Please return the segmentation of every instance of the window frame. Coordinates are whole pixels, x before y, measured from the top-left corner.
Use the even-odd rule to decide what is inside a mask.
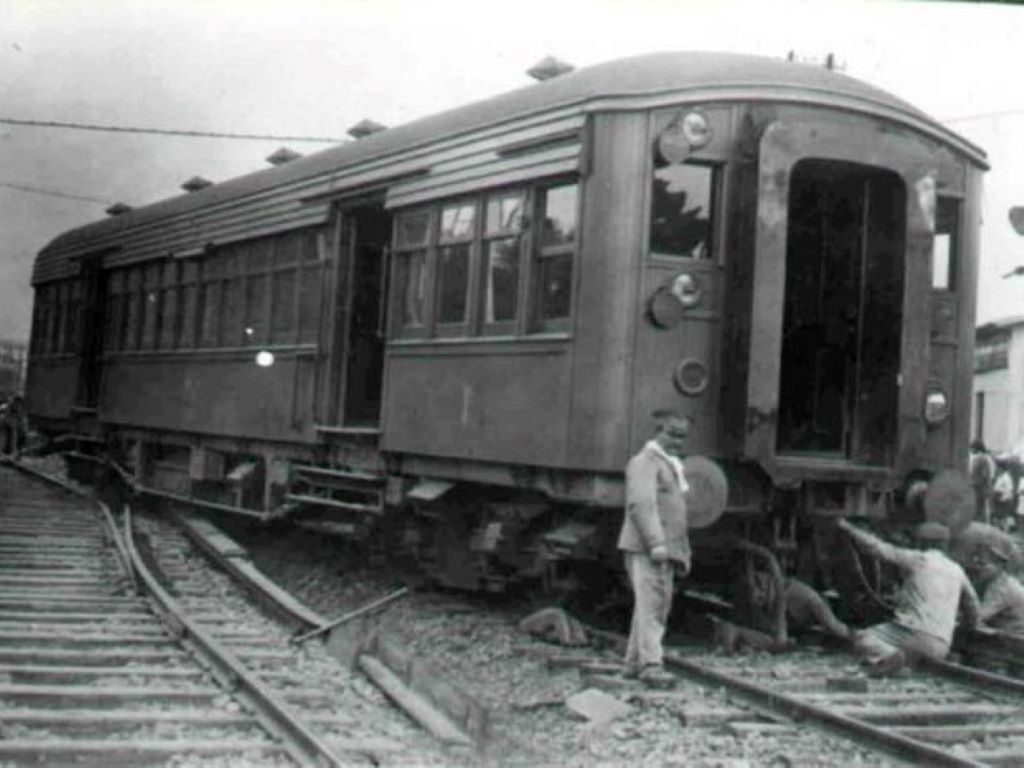
[[[432,282],[433,305],[429,315],[431,323],[432,335],[438,338],[460,338],[469,336],[476,323],[475,288],[479,271],[479,242],[482,216],[479,196],[467,197],[462,196],[444,201],[437,208],[433,245],[433,269],[428,272],[428,282]],[[467,246],[465,288],[463,300],[464,312],[462,320],[443,322],[440,316],[441,307],[442,273],[440,268],[443,249]],[[472,206],[473,218],[469,233],[463,236],[443,237],[442,231],[444,211],[449,208],[460,208]]]
[[[575,186],[575,225],[573,241],[569,244],[561,243],[546,247],[536,226],[531,227],[532,238],[529,271],[529,289],[527,299],[529,314],[528,334],[566,332],[570,330],[575,311],[578,274],[580,223],[582,219],[582,185],[579,178],[563,178],[536,185],[533,189],[535,198],[531,222],[544,222],[548,194],[551,189],[570,186]],[[552,318],[540,318],[540,298],[542,293],[539,285],[543,272],[542,263],[569,255],[571,267],[568,312],[563,316]]]
[[[492,190],[482,195],[480,207],[481,211],[478,278],[475,293],[479,321],[474,335],[499,337],[516,335],[521,332],[526,302],[528,273],[527,258],[531,215],[534,193],[531,187],[517,186]],[[488,283],[490,275],[490,244],[508,240],[516,241],[517,258],[516,303],[515,313],[511,318],[489,321],[487,315]],[[520,199],[520,215],[518,228],[489,233],[487,218],[491,200],[512,197],[517,195]]]
[[[536,179],[520,184],[482,189],[471,196],[461,195],[418,204],[396,211],[391,253],[387,338],[389,342],[443,340],[477,341],[489,338],[528,338],[535,335],[567,333],[571,329],[575,312],[584,189],[583,180],[577,173]],[[512,236],[519,237],[519,266],[515,318],[488,323],[486,314],[489,244]],[[467,316],[462,322],[441,323],[438,316],[440,285],[439,275],[440,249],[455,242],[470,244]],[[548,190],[571,186],[574,190],[574,235],[571,243],[543,246],[536,223],[543,222]],[[568,258],[570,265],[568,312],[562,317],[540,318],[540,290],[538,285],[543,265],[558,258]],[[401,321],[403,311],[402,302],[406,291],[407,269],[402,261],[415,253],[422,253],[424,268],[424,324],[417,326],[403,325]],[[504,232],[488,234],[486,219],[490,200],[521,194],[523,211],[519,228],[515,235]],[[472,238],[442,239],[440,235],[442,210],[469,202],[474,205],[475,215]],[[430,217],[424,242],[413,244],[400,242],[401,217],[424,213]]]
[[[435,233],[439,225],[439,214],[436,206],[416,206],[396,213],[394,220],[392,239],[392,265],[391,276],[388,338],[405,339],[425,339],[433,334],[434,293],[433,256]],[[407,282],[399,288],[399,278],[406,281],[408,272],[401,264],[401,260],[410,260],[418,253],[421,258],[420,278],[422,291],[421,322],[417,324],[407,324],[403,322],[403,302],[406,296]],[[404,216],[414,216],[425,212],[427,219],[423,240],[415,243],[405,243],[400,240],[400,219]]]
[[[709,159],[688,159],[679,164],[709,169],[711,175],[709,199],[710,210],[708,215],[709,227],[709,239],[706,258],[698,258],[687,255],[669,253],[653,249],[651,241],[653,225],[654,205],[654,174],[658,169],[655,150],[652,154],[649,173],[650,181],[648,187],[649,202],[646,218],[646,239],[645,246],[648,258],[662,263],[687,264],[719,264],[721,260],[720,236],[723,231],[722,223],[723,199],[725,183],[725,163],[719,160]]]

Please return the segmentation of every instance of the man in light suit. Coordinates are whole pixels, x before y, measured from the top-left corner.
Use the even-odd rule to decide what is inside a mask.
[[[674,577],[677,570],[683,575],[689,572],[691,555],[688,537],[685,495],[688,488],[679,456],[692,426],[691,418],[669,411],[655,412],[656,433],[629,462],[626,469],[626,509],[618,546],[625,554],[625,565],[634,593],[634,610],[625,661],[627,674],[637,674],[644,683],[654,686],[670,685],[673,679],[664,669],[662,642],[673,598]]]

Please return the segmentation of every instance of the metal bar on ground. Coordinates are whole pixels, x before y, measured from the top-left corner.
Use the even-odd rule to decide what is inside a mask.
[[[394,592],[331,621],[324,625],[292,638],[292,642],[297,644],[319,635],[330,631],[330,630],[383,606],[408,594],[410,589],[403,587]]]

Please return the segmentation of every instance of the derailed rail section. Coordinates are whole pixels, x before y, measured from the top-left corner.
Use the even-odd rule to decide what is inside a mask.
[[[258,737],[218,739],[63,739],[0,739],[0,758],[29,759],[46,765],[86,761],[104,765],[162,764],[173,755],[195,753],[239,755],[257,761],[291,758],[302,765],[346,765],[326,741],[296,718],[287,702],[268,688],[213,636],[187,617],[138,556],[131,534],[130,509],[125,516],[125,536],[118,531],[109,510],[73,486],[20,464],[16,467],[97,505],[107,524],[102,540],[92,514],[79,505],[14,503],[4,500],[0,545],[10,553],[23,551],[25,567],[54,567],[67,572],[43,578],[0,575],[0,622],[29,617],[31,622],[95,627],[109,624],[112,610],[118,629],[129,622],[151,620],[143,635],[132,631],[69,637],[69,649],[46,653],[10,646],[13,639],[46,642],[42,636],[1,635],[0,659],[11,676],[44,677],[51,684],[34,690],[6,690],[0,685],[0,699],[11,697],[16,702],[34,695],[50,708],[22,718],[26,726],[48,724],[50,728],[97,727],[124,719],[141,729],[161,731],[174,722],[228,728],[257,722]],[[170,660],[180,667],[194,657],[201,659],[190,679],[205,679],[209,670],[222,687],[202,689],[176,681],[170,689],[145,686],[137,690],[114,686],[92,687],[90,692],[53,688],[52,679],[77,676],[102,681],[95,672],[70,666],[85,641],[100,643],[100,651],[88,660],[108,676],[165,675],[162,671],[137,666]],[[151,710],[130,716],[109,712],[69,717],[51,712],[75,692],[82,701],[98,700],[107,706],[122,707],[125,701],[149,702],[163,698],[208,707],[185,713]],[[79,550],[81,540],[93,540],[85,561],[124,560],[119,578],[112,586],[110,579],[89,582],[87,570],[56,566],[46,560],[58,546],[66,554]],[[257,718],[218,710],[227,691]],[[41,594],[42,589],[53,593],[53,585],[62,585],[70,594]],[[32,585],[34,591],[11,592],[11,586]],[[120,557],[112,558],[107,544],[113,539]],[[6,483],[16,474],[12,470],[0,467]],[[148,601],[134,595],[136,578]],[[157,612],[164,627],[152,625],[152,613]],[[36,539],[39,546],[30,548],[28,539]],[[3,563],[8,570],[13,562],[8,556]]]
[[[372,634],[356,651],[358,666],[371,681],[408,715],[436,738],[447,743],[483,747],[489,736],[490,712],[440,672],[411,657],[387,638]],[[244,550],[212,524],[190,512],[173,509],[173,516],[182,531],[198,549],[230,576],[262,605],[285,622],[299,628],[292,641],[296,646],[314,637],[325,640],[327,652],[344,663],[348,663],[349,648],[341,652],[328,636],[337,626],[367,614],[408,593],[405,589],[332,621],[312,611],[263,575],[253,564]],[[131,475],[114,462],[94,460],[114,472],[133,494],[148,496],[185,507],[191,506],[195,500],[154,491],[138,484]],[[57,478],[41,476],[73,491],[78,491]],[[176,622],[170,613],[168,621]]]

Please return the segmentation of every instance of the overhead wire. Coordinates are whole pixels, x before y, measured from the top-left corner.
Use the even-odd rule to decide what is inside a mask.
[[[0,188],[12,189],[13,190],[48,196],[96,203],[104,205],[112,205],[111,201],[95,197],[87,196],[64,191],[11,182],[0,181]]]
[[[109,125],[73,122],[32,120],[0,116],[0,124],[31,127],[57,128],[89,131],[157,135],[196,138],[208,138],[242,140],[286,141],[290,142],[341,143],[347,139],[332,137],[302,136],[186,130]]]
[[[1024,107],[980,113],[951,117],[940,118],[940,122],[947,123],[952,123],[1013,115],[1024,114]]]

